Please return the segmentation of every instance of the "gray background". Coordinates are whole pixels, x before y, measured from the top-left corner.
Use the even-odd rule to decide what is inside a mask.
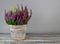
[[[20,7],[21,4],[23,4],[24,6],[27,5],[29,9],[31,8],[33,12],[33,13],[32,17],[27,26],[28,27],[27,30],[28,33],[60,33],[60,0],[0,0],[0,33],[9,33],[10,31],[8,25],[5,23],[4,18],[4,10],[6,9],[8,11],[12,8],[16,6],[18,3]]]

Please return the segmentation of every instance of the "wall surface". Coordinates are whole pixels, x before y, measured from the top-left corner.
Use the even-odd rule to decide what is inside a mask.
[[[35,33],[60,33],[60,0],[0,0],[0,33],[9,33],[10,32],[9,28],[5,22],[4,19],[4,10],[6,9],[8,12],[11,8],[16,7],[17,4],[19,4],[19,7],[22,3],[24,6],[27,5],[29,9],[31,8],[33,12],[33,13],[32,17],[27,26],[28,26],[27,32],[32,33],[30,32]]]

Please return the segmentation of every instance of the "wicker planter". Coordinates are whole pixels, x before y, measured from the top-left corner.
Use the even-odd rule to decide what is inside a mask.
[[[11,33],[11,38],[14,39],[20,39],[18,40],[22,39],[25,39],[26,35],[26,31],[27,25],[9,25]]]

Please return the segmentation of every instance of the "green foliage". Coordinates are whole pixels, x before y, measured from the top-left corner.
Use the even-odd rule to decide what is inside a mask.
[[[20,23],[16,20],[15,22],[13,19],[7,19],[5,20],[8,25],[19,25],[27,24],[27,21],[22,22],[22,24],[21,23],[19,24]]]

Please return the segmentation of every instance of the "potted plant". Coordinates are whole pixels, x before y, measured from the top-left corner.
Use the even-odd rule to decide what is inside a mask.
[[[30,10],[30,16],[29,14],[27,6],[23,7],[22,5],[20,10],[19,6],[18,4],[17,8],[13,8],[11,11],[7,12],[6,11],[5,9],[5,20],[8,25],[10,28],[11,33],[11,37],[14,39],[25,39],[26,35],[25,31],[26,31],[27,26],[28,22],[30,19],[32,15],[32,10]]]

